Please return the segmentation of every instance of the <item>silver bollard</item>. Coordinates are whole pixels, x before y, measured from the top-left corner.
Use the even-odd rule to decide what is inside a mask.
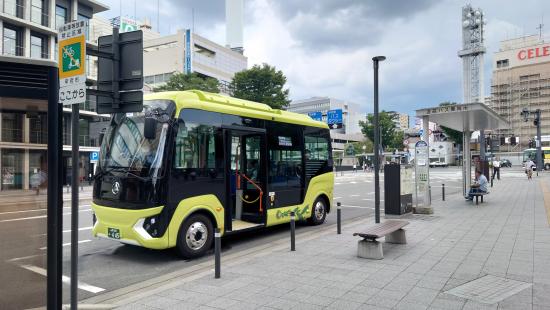
[[[442,200],[445,201],[445,185],[446,184],[442,183]]]
[[[221,236],[220,229],[216,227],[214,236],[215,260],[215,278],[217,279],[221,277]]]
[[[341,234],[341,202],[337,202],[337,234]]]
[[[293,212],[291,212],[290,217],[291,235],[291,251],[295,251],[295,213]]]

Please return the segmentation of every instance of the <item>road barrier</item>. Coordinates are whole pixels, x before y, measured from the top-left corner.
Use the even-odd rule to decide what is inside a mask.
[[[341,202],[337,202],[337,234],[341,234]]]
[[[295,251],[295,213],[293,212],[291,212],[290,217],[291,236],[291,251]]]
[[[215,260],[215,278],[217,279],[221,277],[221,236],[220,229],[216,227],[215,231],[214,240]]]

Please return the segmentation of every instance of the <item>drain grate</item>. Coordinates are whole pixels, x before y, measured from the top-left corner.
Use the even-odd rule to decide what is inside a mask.
[[[529,288],[533,284],[489,275],[477,279],[444,292],[456,296],[488,304],[495,304],[511,296],[516,294],[525,289]]]

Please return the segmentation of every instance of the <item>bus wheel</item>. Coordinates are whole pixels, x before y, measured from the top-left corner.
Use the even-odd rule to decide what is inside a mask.
[[[544,168],[545,166],[545,170],[550,170],[550,164],[545,164]]]
[[[211,220],[207,217],[201,214],[193,214],[184,221],[179,230],[176,248],[179,255],[185,258],[194,258],[202,256],[211,248],[214,235],[214,229]]]
[[[308,220],[309,224],[312,225],[318,225],[322,224],[325,220],[327,212],[327,208],[326,203],[324,198],[318,197],[315,201],[313,205],[312,211],[312,215]]]

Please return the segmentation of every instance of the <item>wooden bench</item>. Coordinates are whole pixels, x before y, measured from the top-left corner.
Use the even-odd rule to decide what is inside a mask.
[[[478,193],[474,193],[471,195],[475,197],[476,205],[478,204],[478,198],[481,197],[481,203],[483,203],[484,196],[489,194],[489,192],[476,192]]]
[[[354,233],[353,236],[359,236],[364,239],[358,242],[358,257],[373,259],[383,259],[383,251],[382,244],[375,239],[385,237],[386,243],[406,244],[406,237],[405,232],[402,228],[410,223],[408,221],[398,220],[387,220],[384,222],[370,227],[362,232]]]

